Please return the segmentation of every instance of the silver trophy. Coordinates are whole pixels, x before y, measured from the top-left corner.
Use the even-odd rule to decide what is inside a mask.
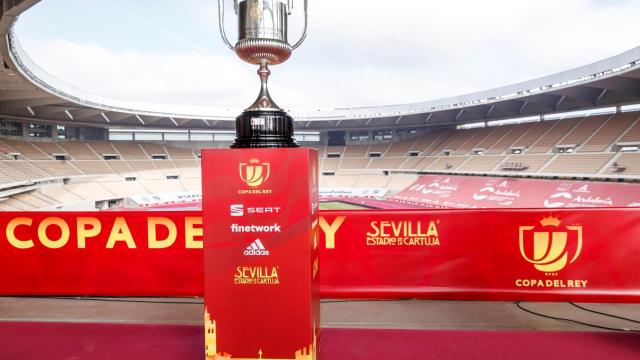
[[[227,46],[246,62],[260,66],[258,71],[261,81],[261,88],[258,99],[236,119],[236,129],[237,137],[231,148],[264,147],[298,147],[293,137],[293,119],[273,101],[269,93],[267,84],[270,73],[269,66],[283,63],[289,59],[293,51],[303,43],[307,34],[308,12],[308,0],[304,0],[304,28],[301,38],[292,46],[288,41],[288,21],[293,9],[293,0],[238,0],[234,0],[234,6],[235,12],[238,17],[238,40],[235,46],[230,43],[224,28],[224,0],[218,0],[219,20],[219,26],[222,37]]]

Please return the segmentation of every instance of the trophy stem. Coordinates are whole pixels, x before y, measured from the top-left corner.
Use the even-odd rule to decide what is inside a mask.
[[[271,73],[266,60],[262,60],[258,71],[261,81],[261,88],[257,100],[239,116],[236,119],[236,133],[237,137],[230,148],[266,148],[299,147],[293,136],[293,118],[287,114],[284,110],[277,106],[270,96],[268,89],[268,79]]]
[[[261,82],[261,87],[257,100],[248,108],[244,111],[284,111],[274,102],[269,93],[268,86],[268,79],[271,74],[271,72],[268,67],[268,62],[265,60],[261,61],[259,70],[257,72],[260,78]]]

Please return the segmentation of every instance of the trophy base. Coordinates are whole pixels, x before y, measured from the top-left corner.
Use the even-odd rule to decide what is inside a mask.
[[[236,131],[237,137],[230,148],[295,148],[300,146],[293,137],[293,118],[283,111],[246,111],[236,118]]]

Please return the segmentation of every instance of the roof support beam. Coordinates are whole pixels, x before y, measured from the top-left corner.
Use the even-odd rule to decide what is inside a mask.
[[[520,115],[529,103],[528,101],[525,101],[520,108],[518,112],[519,116]]]
[[[100,113],[103,118],[107,123],[111,123],[110,119],[107,116],[104,112],[102,112]]]
[[[485,114],[485,119],[488,119],[490,115],[493,111],[495,109],[495,105],[491,105],[489,109]]]
[[[598,97],[597,97],[595,101],[595,105],[597,105],[602,99],[608,91],[608,89],[606,88],[604,88]]]

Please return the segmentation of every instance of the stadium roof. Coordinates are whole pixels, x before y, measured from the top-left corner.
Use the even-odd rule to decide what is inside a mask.
[[[640,46],[619,55],[574,69],[517,84],[459,96],[410,104],[309,111],[290,110],[298,129],[313,130],[416,126],[457,125],[563,111],[581,110],[604,106],[636,103],[640,102]],[[22,48],[12,29],[17,17],[40,0],[4,1],[0,21],[1,46],[0,51],[4,63],[0,73],[0,116],[57,123],[109,127],[186,128],[193,129],[228,130],[234,128],[235,110],[217,109],[123,102],[99,97],[68,85],[50,75],[31,60]]]

